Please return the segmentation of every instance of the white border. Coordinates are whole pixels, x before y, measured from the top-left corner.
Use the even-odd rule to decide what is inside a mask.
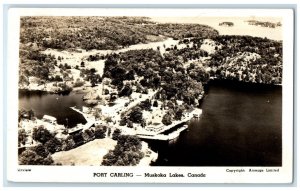
[[[8,44],[7,67],[8,71],[7,78],[7,112],[8,116],[7,123],[7,155],[7,175],[8,180],[18,182],[108,182],[163,183],[291,183],[292,179],[293,141],[293,55],[293,11],[276,9],[266,10],[245,9],[241,10],[233,9],[152,9],[112,9],[108,8],[100,9],[51,9],[49,8],[37,9],[14,8],[9,10],[8,19]],[[260,16],[283,17],[283,93],[282,97],[283,109],[282,129],[283,157],[283,165],[280,169],[280,173],[226,173],[227,167],[149,167],[145,168],[133,167],[101,167],[59,166],[30,166],[31,172],[18,172],[17,157],[17,139],[12,138],[17,136],[18,87],[18,66],[19,60],[18,56],[19,44],[19,30],[20,16],[34,16],[32,15],[55,16],[125,16],[184,16],[188,17],[195,16],[254,16]],[[135,174],[143,174],[143,172],[154,172],[158,173],[171,172],[178,173],[182,172],[199,173],[205,173],[207,177],[203,178],[145,178],[142,176],[136,176],[133,178],[93,178],[93,172],[131,172]],[[249,167],[242,167],[247,171]],[[260,167],[256,168],[266,169]]]

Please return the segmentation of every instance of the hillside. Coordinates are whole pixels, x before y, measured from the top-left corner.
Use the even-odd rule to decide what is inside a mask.
[[[166,37],[178,38],[191,37],[198,37],[209,38],[218,35],[217,31],[209,26],[197,24],[159,24],[152,22],[146,17],[21,17],[21,27],[20,42],[24,44],[31,43],[36,43],[38,47],[60,49],[75,49],[79,48],[87,50],[96,49],[104,50],[107,49],[114,49],[140,43],[144,43],[154,41],[159,41]]]

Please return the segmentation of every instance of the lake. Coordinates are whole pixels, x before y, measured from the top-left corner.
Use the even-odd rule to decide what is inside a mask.
[[[51,94],[43,92],[37,91],[19,91],[19,109],[23,109],[28,110],[33,109],[35,116],[40,120],[44,115],[48,115],[56,117],[58,124],[62,124],[69,127],[73,127],[77,125],[75,124],[81,123],[85,124],[86,122],[85,118],[81,114],[69,108],[75,106],[78,108],[82,108],[83,104],[82,98],[83,94],[73,93],[68,94],[70,95],[65,95]]]
[[[282,90],[281,86],[272,86],[225,81],[211,81],[207,87],[207,91],[202,104],[203,114],[199,120],[192,120],[187,131],[182,132],[180,136],[174,141],[170,143],[159,141],[149,141],[150,147],[159,154],[158,160],[152,165],[157,166],[280,166],[282,161],[282,128],[281,124],[282,100]],[[28,92],[20,92],[19,99],[19,107],[28,110],[32,108],[39,119],[45,114],[53,116],[57,118],[59,124],[69,125],[71,127],[78,123],[85,123],[83,116],[72,110],[69,107],[75,106],[79,108],[83,106],[82,94],[71,93],[67,96],[52,94]]]
[[[151,148],[159,153],[159,159],[152,165],[159,166],[281,166],[282,160],[282,127],[281,123],[282,101],[282,90],[281,86],[272,86],[240,83],[236,82],[226,82],[214,81],[209,84],[206,94],[202,104],[203,113],[200,119],[191,121],[188,130],[183,132],[178,139],[171,143],[161,142],[150,142]]]
[[[279,17],[216,17],[198,16],[193,17],[151,17],[151,20],[156,22],[163,23],[189,23],[202,24],[210,26],[219,31],[219,35],[248,35],[258,37],[267,38],[275,40],[282,40],[283,38],[282,31],[282,27],[271,28],[252,25],[249,25],[246,21],[250,20],[267,21],[275,23],[280,22],[282,23],[282,19]],[[230,27],[224,26],[218,26],[222,22],[233,22],[234,26]]]

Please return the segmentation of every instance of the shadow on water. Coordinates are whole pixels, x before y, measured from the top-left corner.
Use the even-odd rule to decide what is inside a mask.
[[[202,104],[203,113],[199,120],[192,120],[187,131],[182,132],[178,140],[171,143],[160,141],[152,141],[148,143],[154,151],[158,152],[159,156],[158,160],[152,165],[157,166],[281,166],[282,162],[282,129],[281,124],[282,100],[282,90],[280,86],[249,84],[236,82],[212,81],[207,88],[207,92]]]

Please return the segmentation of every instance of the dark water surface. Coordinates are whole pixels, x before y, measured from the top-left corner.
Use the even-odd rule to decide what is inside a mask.
[[[282,90],[280,86],[268,86],[251,84],[215,81],[211,81],[207,87],[206,96],[203,101],[202,105],[203,113],[199,120],[192,120],[189,125],[189,129],[181,133],[177,140],[170,143],[159,141],[149,141],[151,148],[159,153],[159,159],[152,165],[159,166],[281,166],[282,150],[281,114],[282,110]],[[28,110],[32,108],[39,119],[45,114],[53,116],[57,118],[59,124],[69,125],[71,127],[77,124],[86,122],[82,115],[68,108],[74,106],[81,108],[83,104],[82,98],[82,94],[70,94],[66,96],[61,95],[29,92],[20,92],[19,97],[19,107]]]
[[[282,112],[282,90],[280,86],[271,86],[240,83],[214,81],[209,84],[207,93],[202,104],[203,114],[199,120],[194,120],[190,122],[188,131],[183,132],[178,139],[171,143],[161,142],[149,142],[152,149],[158,151],[159,157],[158,161],[152,165],[159,166],[281,166],[282,150],[281,114]]]
[[[19,109],[23,109],[28,110],[32,109],[34,112],[36,117],[40,119],[45,115],[50,115],[56,117],[58,124],[62,124],[69,127],[74,127],[76,124],[81,123],[85,124],[86,122],[83,116],[70,108],[76,106],[76,108],[82,108],[83,104],[82,97],[83,94],[79,94],[71,93],[68,95],[64,95],[50,94],[42,92],[37,92],[19,91]]]

